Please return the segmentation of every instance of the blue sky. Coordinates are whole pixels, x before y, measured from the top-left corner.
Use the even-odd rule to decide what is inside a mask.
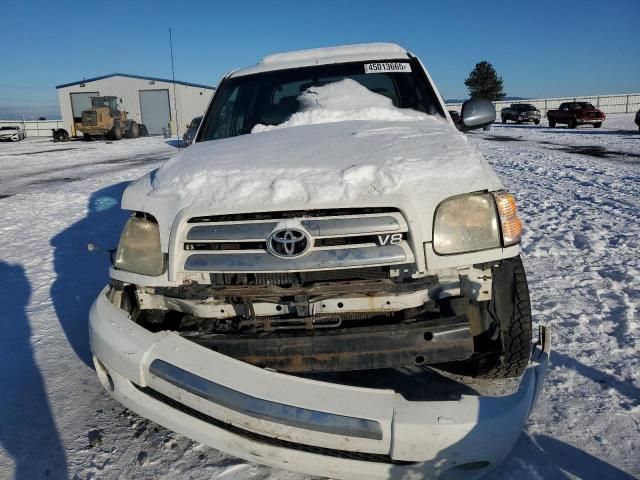
[[[171,78],[167,28],[173,28],[176,79],[214,85],[228,70],[252,64],[267,53],[332,45],[376,41],[397,42],[422,58],[445,98],[466,98],[465,78],[478,60],[489,60],[503,78],[507,95],[535,97],[640,92],[640,0],[468,1],[336,1],[332,0],[255,2],[225,1],[136,1],[81,2],[24,0],[3,5],[4,14],[10,6],[11,14],[0,19],[0,39],[4,48],[0,71],[0,107],[12,106],[37,108],[58,105],[55,85],[115,72]]]

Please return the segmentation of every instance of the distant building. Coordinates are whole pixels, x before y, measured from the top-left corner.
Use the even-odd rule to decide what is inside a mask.
[[[174,135],[178,132],[183,133],[191,119],[203,114],[216,88],[210,86],[172,80],[118,73],[87,79],[57,86],[63,126],[72,136],[81,135],[75,131],[74,122],[81,122],[81,112],[91,106],[90,96],[116,96],[122,99],[121,108],[128,112],[128,117],[139,123],[145,124],[150,135],[159,135],[163,133],[163,128],[170,128]]]

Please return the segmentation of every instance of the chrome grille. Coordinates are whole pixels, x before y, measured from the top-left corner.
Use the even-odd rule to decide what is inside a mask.
[[[378,212],[371,210],[360,210],[353,213],[343,210],[276,212],[265,214],[198,217],[187,219],[181,226],[176,252],[178,256],[176,270],[188,272],[243,273],[278,272],[294,272],[368,267],[413,263],[414,257],[408,242],[409,230],[401,212],[385,209]],[[282,258],[268,252],[267,243],[271,233],[283,228],[297,228],[309,234],[311,245],[307,253],[293,258]],[[395,241],[390,241],[392,234]]]

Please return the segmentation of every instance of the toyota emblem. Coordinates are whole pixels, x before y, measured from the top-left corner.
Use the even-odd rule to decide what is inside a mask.
[[[267,248],[269,252],[275,256],[283,258],[293,258],[298,257],[306,253],[309,249],[311,245],[311,240],[308,234],[302,230],[291,228],[274,231],[267,240]]]

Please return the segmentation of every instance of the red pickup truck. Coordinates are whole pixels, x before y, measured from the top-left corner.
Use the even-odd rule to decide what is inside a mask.
[[[549,110],[547,113],[549,127],[553,128],[557,124],[567,124],[569,128],[576,128],[576,126],[583,124],[591,124],[596,128],[600,128],[606,117],[604,113],[588,102],[567,102],[561,104],[558,110]]]

